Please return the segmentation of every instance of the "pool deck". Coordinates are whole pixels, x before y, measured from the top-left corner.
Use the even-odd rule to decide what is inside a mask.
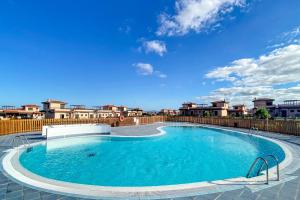
[[[281,200],[295,200],[300,199],[300,137],[262,132],[256,132],[260,135],[279,140],[289,146],[294,158],[291,166],[281,171],[281,181],[271,181],[269,185],[261,183],[254,185],[235,184],[229,185],[217,185],[215,190],[207,190],[203,189],[192,193],[187,192],[188,196],[186,197],[171,197],[172,195],[179,196],[183,194],[170,194],[170,198],[165,198],[163,199],[186,200],[231,200],[235,199],[250,200],[276,199]],[[19,199],[26,200],[33,200],[37,199],[46,200],[54,200],[59,199],[63,200],[67,199],[74,200],[83,198],[78,198],[51,193],[30,188],[21,184],[15,182],[7,177],[0,170],[0,200],[15,200]],[[160,131],[156,129],[161,126],[177,124],[179,123],[156,123],[154,124],[148,125],[121,127],[116,127],[112,128],[112,135],[133,136],[146,136],[160,133]],[[0,136],[0,156],[3,156],[7,150],[11,148],[11,144],[12,140],[16,134],[13,135]],[[39,132],[34,133],[26,133],[28,140],[32,143],[44,140]],[[232,128],[220,127],[226,129],[240,131],[247,131],[249,130]],[[210,126],[214,128],[218,126]]]

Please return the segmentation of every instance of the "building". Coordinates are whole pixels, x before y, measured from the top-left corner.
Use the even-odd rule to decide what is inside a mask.
[[[128,109],[128,107],[124,106],[118,106],[118,111],[122,112],[126,112]]]
[[[300,100],[285,100],[283,104],[278,104],[276,110],[275,117],[293,118],[300,117]]]
[[[131,116],[142,116],[143,114],[143,110],[139,109],[129,109],[125,106],[105,105],[92,108],[87,108],[83,105],[72,105],[71,104],[69,108],[66,107],[67,103],[66,102],[50,99],[47,100],[43,102],[42,101],[43,107],[43,113],[45,113],[45,118],[60,119],[68,118],[73,119],[81,119],[104,118],[110,117]]]
[[[0,115],[2,119],[6,118],[7,119],[39,119],[43,118],[43,114],[44,113],[40,112],[39,106],[32,104],[26,104],[28,105],[23,105],[19,108],[15,108],[15,106],[2,106],[2,108],[0,110]]]
[[[98,118],[102,118],[113,117],[119,117],[121,116],[121,112],[120,111],[104,110],[100,107],[100,109],[95,110],[96,113]]]
[[[248,111],[245,105],[243,104],[239,104],[237,105],[233,105],[231,110],[230,108],[228,111],[229,116],[234,117],[239,117],[244,116],[248,114]]]
[[[119,116],[124,115],[123,113],[127,111],[127,107],[125,106],[106,105],[105,105],[101,107],[100,108],[97,112],[103,117],[121,117]]]
[[[143,116],[144,112],[141,108],[134,108],[128,109],[128,107],[121,105],[122,106],[109,105],[99,106],[91,108],[88,108],[84,105],[79,104],[67,106],[67,102],[52,99],[48,99],[42,102],[42,109],[40,112],[40,107],[33,104],[29,104],[21,106],[21,108],[16,108],[13,106],[2,106],[0,110],[0,119],[12,118],[17,119],[21,118],[32,119],[38,119],[42,118],[51,119],[90,119],[97,118],[118,117],[125,116],[130,117],[134,117]]]
[[[103,107],[102,105],[102,110],[109,110],[115,112],[119,111],[118,110],[118,107],[114,105],[104,105]]]
[[[211,106],[209,106],[206,104],[198,104],[190,102],[184,103],[183,103],[181,108],[179,109],[180,111],[180,115],[189,116],[209,116],[224,117],[228,116],[228,112],[229,104],[227,101],[223,100],[221,101],[217,101],[211,102]]]
[[[70,105],[70,113],[69,118],[74,119],[82,119],[97,118],[96,114],[94,109],[90,109],[85,107],[85,105]]]
[[[127,117],[136,117],[143,116],[144,111],[142,109],[138,108],[131,108],[129,109],[128,109],[124,112],[123,113],[124,116]]]
[[[51,99],[45,100],[47,101],[42,102],[43,106],[43,108],[42,112],[44,113],[45,117],[46,118],[59,119],[70,118],[71,114],[71,109],[64,107],[68,104],[65,102]]]
[[[161,109],[159,113],[158,112],[159,115],[170,116],[174,116],[179,114],[179,111],[178,110],[170,109]]]
[[[254,104],[254,106],[252,110],[252,114],[255,114],[258,109],[263,107],[266,108],[271,116],[275,116],[276,112],[276,105],[273,104],[275,100],[270,98],[256,98],[252,101]]]
[[[293,118],[300,117],[300,100],[286,100],[281,104],[276,105],[272,102],[274,102],[274,99],[264,98],[258,98],[260,99],[255,99],[253,100],[254,106],[252,111],[254,115],[258,108],[264,107],[267,109],[271,117],[276,118],[276,117],[289,118]]]

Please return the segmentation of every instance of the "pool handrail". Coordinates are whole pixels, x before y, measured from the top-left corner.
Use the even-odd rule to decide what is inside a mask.
[[[278,177],[280,176],[279,171],[279,159],[274,155],[270,155],[272,154],[264,156],[266,158],[273,158],[273,159],[276,163],[277,178],[276,180],[279,181],[280,178]]]
[[[21,141],[24,146],[27,147],[27,146],[30,147],[30,144],[26,136],[24,135],[15,135],[17,136],[13,137],[12,141],[11,144],[12,142],[12,147],[16,147],[16,143],[18,140]]]
[[[267,161],[267,160],[262,157],[257,157],[253,163],[252,164],[246,176],[248,179],[254,167],[259,160],[262,160],[266,166],[266,184],[270,183],[269,182],[269,165]],[[262,165],[260,169],[261,171],[261,169],[263,165]]]

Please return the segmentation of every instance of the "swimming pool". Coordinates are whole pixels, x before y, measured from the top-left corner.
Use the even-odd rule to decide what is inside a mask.
[[[99,186],[122,187],[133,187],[160,186],[195,183],[199,182],[219,180],[246,176],[250,166],[256,157],[271,154],[277,155],[280,162],[284,160],[285,154],[282,148],[278,145],[268,140],[261,138],[235,132],[195,126],[168,126],[162,128],[166,133],[158,137],[126,137],[88,136],[50,140],[43,144],[39,144],[34,146],[31,151],[24,151],[19,157],[19,162],[22,167],[32,173],[39,176],[54,180],[72,183]],[[276,164],[271,162],[271,167]]]

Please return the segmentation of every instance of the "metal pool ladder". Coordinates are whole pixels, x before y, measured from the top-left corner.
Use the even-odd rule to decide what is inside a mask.
[[[249,132],[249,134],[258,133],[259,129],[255,127],[251,127],[249,130],[248,134]]]
[[[30,149],[30,144],[26,136],[24,135],[18,135],[14,137],[12,141],[12,146],[15,147],[16,147],[17,144],[18,146],[19,140],[25,147],[29,147]]]
[[[277,174],[277,178],[276,181],[279,181],[280,177],[279,179],[279,161],[277,157],[273,155],[267,155],[263,157],[257,157],[253,163],[252,164],[246,176],[248,178],[250,178],[250,175],[254,167],[257,163],[257,162],[261,160],[263,163],[260,167],[256,175],[258,176],[262,170],[264,165],[266,165],[266,184],[270,183],[269,182],[269,163],[267,159],[268,158],[272,158],[276,163]]]

